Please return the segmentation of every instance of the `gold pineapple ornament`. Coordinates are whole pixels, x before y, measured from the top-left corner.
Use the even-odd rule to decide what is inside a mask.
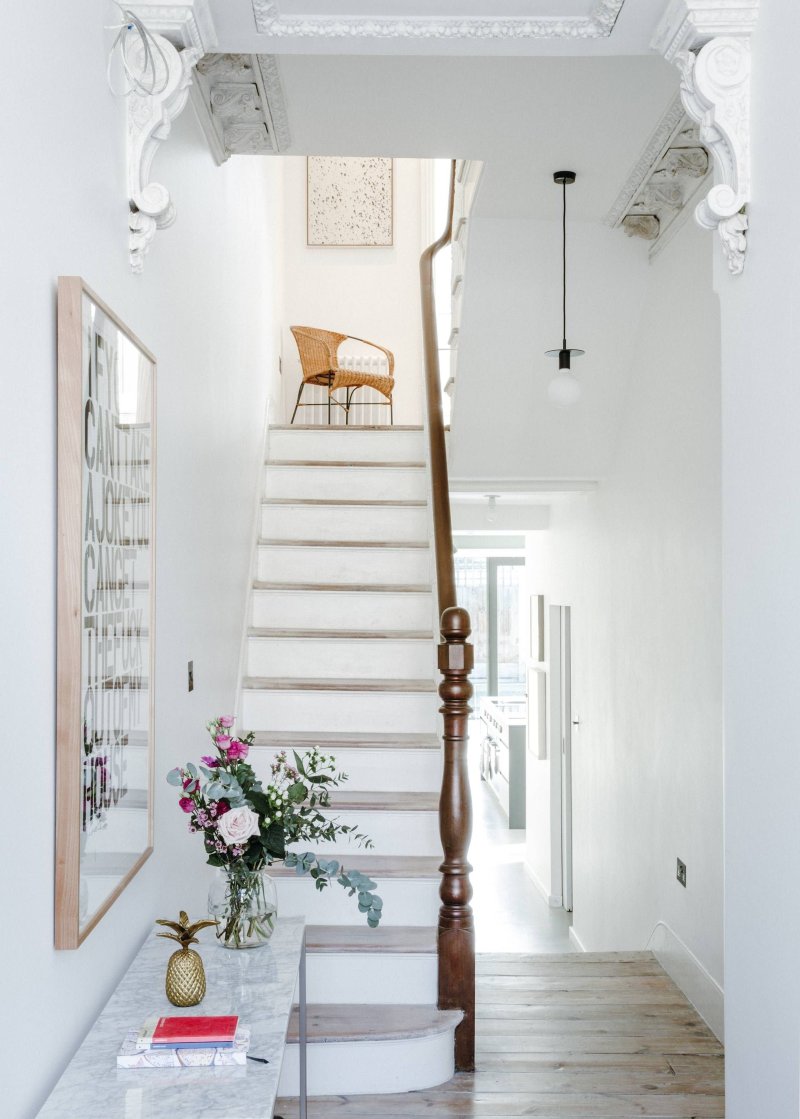
[[[198,943],[197,932],[204,927],[215,925],[213,920],[201,920],[190,924],[187,913],[181,910],[178,922],[158,918],[156,923],[171,928],[173,932],[157,933],[158,936],[176,941],[182,946],[169,959],[166,975],[165,986],[167,997],[174,1006],[187,1007],[197,1005],[206,994],[206,981],[203,962],[199,954],[190,948],[191,944]]]

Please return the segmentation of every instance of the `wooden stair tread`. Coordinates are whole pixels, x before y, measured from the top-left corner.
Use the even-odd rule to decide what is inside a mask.
[[[313,591],[352,593],[400,593],[429,594],[432,588],[430,584],[364,584],[342,583],[310,583],[276,582],[255,580],[252,587],[256,590],[296,591],[308,592]]]
[[[377,881],[389,878],[394,879],[421,879],[438,880],[440,876],[440,866],[442,862],[442,856],[416,856],[370,855],[354,849],[345,859],[339,855],[333,856],[345,865],[369,875]],[[297,878],[296,871],[281,864],[273,864],[269,869],[270,876],[277,878]]]
[[[453,1029],[461,1021],[462,1011],[440,1011],[434,1005],[392,1004],[309,1004],[307,1008],[307,1039],[309,1043],[391,1040],[398,1040],[431,1036]],[[287,1038],[288,1043],[297,1043],[299,1036],[299,1012],[296,1006],[290,1019]]]
[[[308,732],[284,732],[263,731],[255,733],[254,746],[274,749],[305,748],[318,746],[325,750],[347,749],[436,750],[440,749],[439,738],[435,735],[420,733],[375,733],[329,732],[322,733]]]
[[[391,468],[420,470],[425,468],[425,463],[421,461],[381,461],[359,460],[289,459],[268,459],[265,464],[269,466],[288,467],[362,467],[384,469]]]
[[[382,541],[336,540],[268,538],[261,538],[258,542],[258,546],[279,547],[294,547],[360,549],[430,549],[430,541]]]
[[[295,629],[284,628],[250,627],[247,636],[267,638],[329,639],[352,640],[392,640],[433,641],[433,631],[397,630],[384,630],[380,631],[360,630]]]
[[[389,433],[400,431],[424,431],[422,425],[362,425],[352,424],[344,426],[332,425],[318,425],[286,424],[284,425],[270,425],[270,431],[310,431],[322,434],[327,432],[331,433],[342,433],[346,431],[381,431]]]
[[[374,791],[370,790],[359,791],[336,790],[331,793],[330,802],[330,809],[337,811],[357,810],[362,811],[375,810],[405,812],[438,812],[439,804],[439,792]]]
[[[247,676],[242,683],[243,688],[250,690],[293,691],[380,692],[414,693],[423,692],[435,693],[437,689],[433,680],[416,679],[328,678],[287,678]]]
[[[402,507],[423,508],[428,504],[425,500],[409,499],[366,499],[344,498],[306,498],[272,497],[262,499],[262,505],[281,506],[322,506],[345,507]]]
[[[381,926],[373,930],[365,925],[308,925],[306,931],[306,949],[315,954],[379,953],[414,954],[436,954],[438,929],[434,926]]]

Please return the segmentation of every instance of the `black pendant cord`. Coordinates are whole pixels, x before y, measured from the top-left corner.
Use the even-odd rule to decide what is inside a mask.
[[[563,338],[562,345],[562,349],[567,350],[566,333],[566,184],[566,179],[562,179],[562,184],[562,329]]]

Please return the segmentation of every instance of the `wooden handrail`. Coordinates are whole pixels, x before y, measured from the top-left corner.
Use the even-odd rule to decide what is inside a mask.
[[[443,770],[439,809],[439,824],[444,857],[441,867],[440,906],[437,942],[438,954],[438,1008],[462,1010],[463,1018],[455,1033],[455,1068],[463,1072],[474,1069],[475,948],[468,852],[472,828],[472,809],[467,763],[469,702],[473,690],[469,678],[473,665],[473,647],[468,641],[470,626],[469,612],[457,606],[447,464],[443,420],[433,277],[433,261],[438,251],[451,241],[455,191],[455,160],[451,170],[447,227],[440,237],[421,254],[420,267],[427,412],[430,449],[433,518],[437,586],[442,642],[439,646],[438,664],[442,677],[439,687],[443,720]]]
[[[420,274],[426,395],[431,469],[435,554],[439,612],[456,605],[456,600],[448,476],[441,395],[440,371],[433,280],[433,264],[436,254],[451,241],[453,220],[455,191],[455,161],[452,160],[447,225],[440,237],[423,251],[420,260]]]

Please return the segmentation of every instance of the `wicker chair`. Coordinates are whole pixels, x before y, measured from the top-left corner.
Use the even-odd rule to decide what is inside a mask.
[[[390,410],[390,424],[393,424],[393,411],[392,396],[394,385],[394,354],[384,347],[360,338],[322,329],[302,326],[292,326],[291,329],[298,347],[301,365],[302,379],[291,421],[293,423],[299,407],[325,407],[325,404],[301,404],[301,396],[306,385],[322,385],[328,388],[328,425],[331,421],[331,405],[335,404],[345,410],[345,423],[349,425],[349,414],[355,393],[361,387],[371,387],[383,395]],[[388,375],[341,368],[338,359],[338,350],[342,343],[348,339],[363,343],[385,354],[388,362]],[[340,388],[346,389],[344,403],[332,395]]]

